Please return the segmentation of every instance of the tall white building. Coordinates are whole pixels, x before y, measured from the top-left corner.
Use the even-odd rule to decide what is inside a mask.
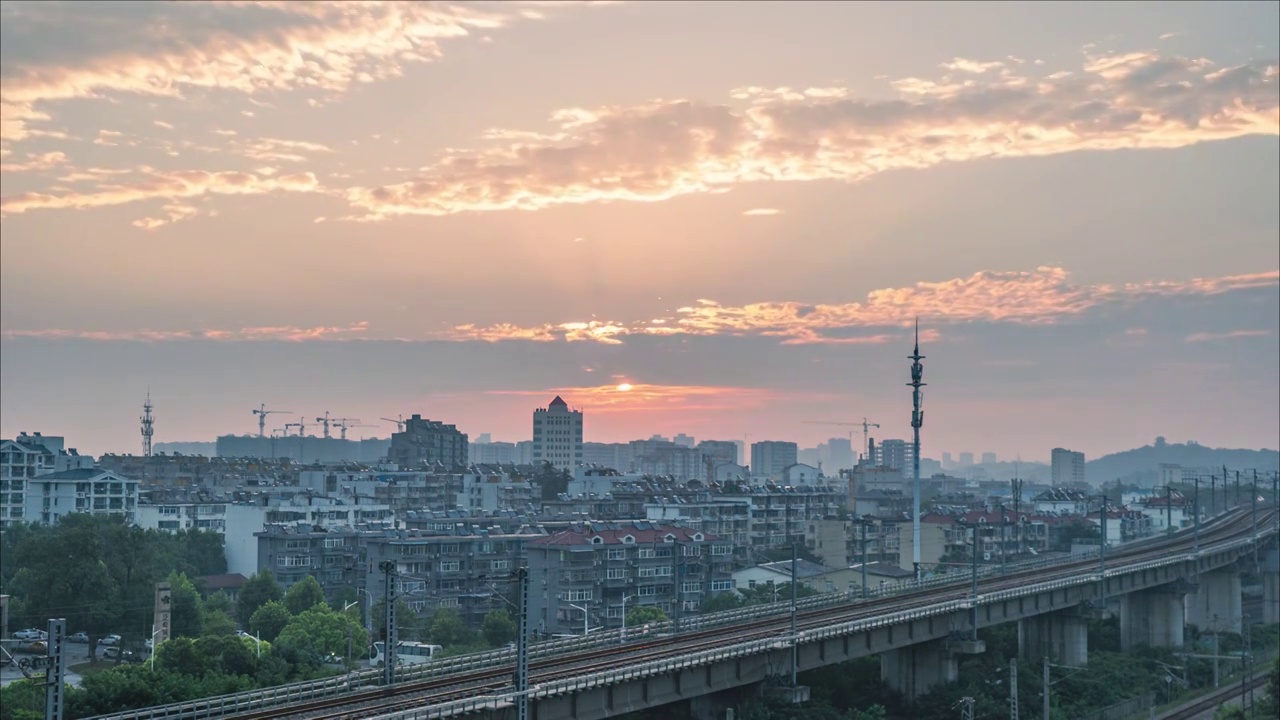
[[[1052,485],[1057,488],[1074,483],[1085,483],[1085,459],[1083,453],[1060,448],[1054,448],[1051,453],[1051,469]]]
[[[583,412],[569,409],[566,402],[557,395],[547,408],[535,409],[533,416],[533,461],[536,466],[546,461],[558,469],[571,469],[583,461]]]

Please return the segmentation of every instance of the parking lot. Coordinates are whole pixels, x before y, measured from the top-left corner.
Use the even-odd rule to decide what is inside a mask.
[[[88,661],[88,645],[80,643],[65,643],[65,650],[68,667]],[[15,664],[6,662],[0,669],[0,686],[4,686],[10,683],[25,678],[22,672]],[[15,661],[25,658],[42,656],[44,653],[35,653],[13,652],[14,643],[6,641],[5,646],[12,654]],[[73,673],[67,673],[67,681],[73,685],[78,685],[80,680],[79,676]],[[97,655],[101,658],[105,648],[99,646]]]

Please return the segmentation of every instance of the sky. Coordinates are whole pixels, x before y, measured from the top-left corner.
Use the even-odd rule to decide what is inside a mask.
[[[586,413],[586,440],[610,442],[685,432],[699,439],[820,441],[861,434],[864,417],[877,438],[910,438],[912,324],[918,317],[924,366],[923,455],[972,451],[1043,461],[1059,445],[1094,456],[1150,443],[1156,436],[1226,447],[1280,446],[1280,3],[1101,3],[511,2],[429,3],[241,2],[0,2],[0,251],[0,436],[43,430],[88,453],[140,451],[137,417],[148,391],[156,407],[157,443],[257,431],[251,409],[266,405],[271,427],[324,415],[361,419],[350,437],[388,436],[391,419],[416,413],[511,442],[531,437],[530,412],[558,394]]]

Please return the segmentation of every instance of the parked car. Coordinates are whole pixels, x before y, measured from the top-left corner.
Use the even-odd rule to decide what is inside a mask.
[[[67,638],[67,642],[78,643],[88,643],[89,639],[87,633],[83,632],[79,632],[71,634]]]
[[[103,655],[104,659],[109,660],[119,660],[126,663],[141,663],[145,660],[135,652],[127,650],[122,650],[117,646],[113,646],[107,648]]]
[[[34,628],[17,631],[13,633],[13,638],[20,640],[48,640],[47,632]]]
[[[118,646],[121,640],[121,636],[117,634],[110,634],[101,639],[98,644],[101,646],[109,647]]]

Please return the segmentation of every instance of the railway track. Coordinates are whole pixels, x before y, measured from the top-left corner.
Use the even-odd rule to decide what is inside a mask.
[[[246,720],[267,720],[286,717],[313,720],[366,717],[441,704],[460,699],[510,690],[513,686],[513,669],[503,666],[397,685],[356,690],[336,697],[231,715]],[[538,660],[530,666],[530,686],[627,664],[666,659],[736,642],[765,638],[791,632],[788,615],[774,615],[749,622],[655,638],[624,646],[612,646]],[[797,629],[804,630],[879,616],[970,597],[967,583],[913,591],[889,597],[805,610],[797,614]],[[1024,586],[1031,580],[1042,582],[1096,571],[1099,561],[1094,558],[1052,566],[1051,570],[1035,569],[986,578],[979,583],[980,594]],[[1108,564],[1130,564],[1191,550],[1196,542],[1193,533],[1183,531],[1174,536],[1134,543],[1108,556]],[[1198,545],[1205,550],[1223,537],[1234,538],[1252,519],[1247,512],[1222,516],[1201,529]],[[1274,512],[1260,514],[1259,526],[1270,519]]]
[[[1204,713],[1215,710],[1234,698],[1238,698],[1242,692],[1242,688],[1238,684],[1216,690],[1193,704],[1183,707],[1160,716],[1158,720],[1190,720]],[[1246,683],[1246,689],[1255,691],[1264,686],[1267,680],[1267,673],[1263,672]]]

